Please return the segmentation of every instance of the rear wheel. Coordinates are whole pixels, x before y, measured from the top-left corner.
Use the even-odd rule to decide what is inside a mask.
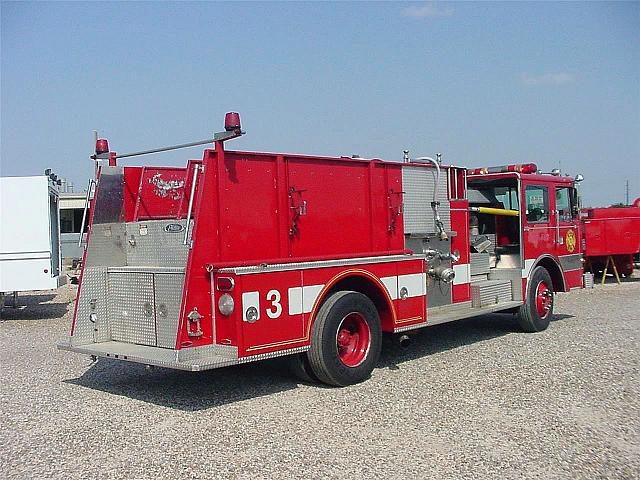
[[[547,270],[543,267],[538,266],[532,272],[528,288],[527,297],[525,303],[520,307],[517,315],[519,324],[524,331],[529,332],[539,332],[545,330],[548,326],[553,315],[554,292],[551,278]]]
[[[380,356],[382,335],[379,315],[374,305],[369,298],[359,292],[343,291],[331,295],[320,308],[312,329],[311,344],[308,354],[309,363],[314,374],[321,381],[330,385],[343,386],[359,383],[369,377]]]
[[[296,377],[304,382],[311,383],[318,382],[318,379],[313,372],[308,357],[306,353],[300,353],[298,354],[290,355],[288,358],[288,366],[291,373]]]

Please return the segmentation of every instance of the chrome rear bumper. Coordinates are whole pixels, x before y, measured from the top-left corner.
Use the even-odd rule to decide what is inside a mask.
[[[57,344],[58,349],[79,353],[169,368],[191,371],[199,371],[217,368],[241,363],[237,355],[237,348],[231,346],[211,345],[199,347],[193,347],[177,350],[111,341],[78,345],[73,345],[70,338]]]

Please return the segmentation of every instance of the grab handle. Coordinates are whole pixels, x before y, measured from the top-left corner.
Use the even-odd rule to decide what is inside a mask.
[[[199,172],[204,172],[204,166],[200,165],[195,165],[194,168],[193,176],[190,195],[188,207],[187,218],[185,233],[183,244],[186,245],[190,244],[189,239],[189,227],[190,229],[192,211],[197,179]]]
[[[84,233],[84,229],[86,221],[86,218],[90,201],[92,190],[95,185],[95,179],[90,179],[88,184],[82,220],[79,239],[78,243],[78,247],[81,247]]]

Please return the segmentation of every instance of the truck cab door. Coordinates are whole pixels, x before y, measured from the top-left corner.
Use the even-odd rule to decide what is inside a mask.
[[[527,266],[527,260],[534,260],[543,254],[553,253],[555,242],[555,230],[552,220],[549,186],[538,184],[523,184],[523,195],[524,214],[523,227],[523,235],[524,239],[523,248],[525,263]]]
[[[555,225],[555,253],[559,260],[565,277],[565,283],[568,289],[582,286],[582,275],[583,269],[581,247],[581,231],[579,223],[579,212],[576,189],[572,186],[556,185],[553,187],[554,193],[554,207],[553,214]]]

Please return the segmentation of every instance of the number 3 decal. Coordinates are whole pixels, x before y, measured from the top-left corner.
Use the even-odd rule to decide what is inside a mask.
[[[266,309],[266,313],[269,318],[274,319],[278,318],[282,312],[282,307],[280,303],[281,299],[281,295],[279,291],[274,289],[269,291],[266,296],[267,301],[271,302],[271,308]]]

